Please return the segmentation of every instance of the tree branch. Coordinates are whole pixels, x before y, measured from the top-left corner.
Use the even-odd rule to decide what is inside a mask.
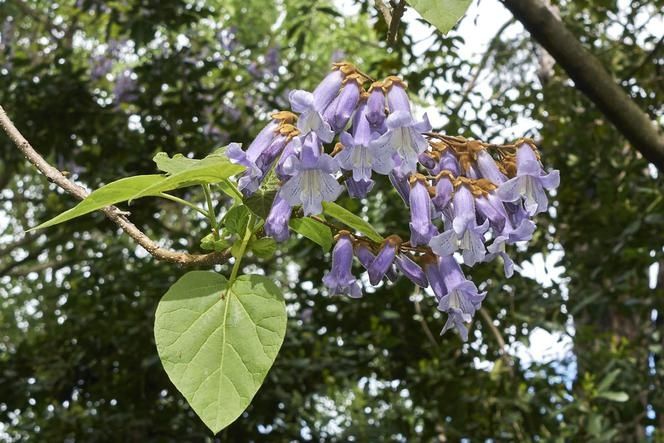
[[[660,171],[664,171],[664,137],[661,130],[615,81],[598,59],[583,46],[570,30],[556,17],[543,0],[501,0],[504,4],[525,27],[531,34],[556,60],[574,82],[576,87],[588,97],[608,119],[643,156],[655,165]]]
[[[406,0],[400,0],[398,4],[394,4],[391,14],[391,19],[389,23],[389,28],[387,36],[387,43],[392,46],[396,41],[398,33],[399,26],[401,22],[401,19],[405,10],[406,4]]]
[[[218,252],[206,254],[191,254],[183,252],[178,252],[163,248],[158,245],[126,218],[116,206],[109,206],[101,210],[107,218],[116,224],[138,244],[154,257],[160,260],[187,266],[207,266],[226,262],[229,256],[228,252]],[[30,144],[10,120],[4,109],[0,105],[0,126],[26,158],[32,164],[51,182],[55,184],[71,195],[82,200],[88,196],[88,192],[82,187],[72,182],[57,169],[48,163]]]
[[[375,3],[376,7],[383,16],[388,28],[389,29],[391,21],[392,21],[392,16],[390,8],[385,4],[383,0],[375,0]]]

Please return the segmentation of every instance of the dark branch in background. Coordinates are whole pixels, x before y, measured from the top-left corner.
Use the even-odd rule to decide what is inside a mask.
[[[397,36],[402,17],[405,10],[406,4],[405,0],[390,0],[391,9],[383,0],[375,0],[376,7],[380,12],[382,14],[388,28],[388,32],[386,38],[388,45],[393,45],[396,41]]]
[[[406,0],[400,0],[398,3],[392,2],[393,5],[392,16],[387,37],[387,42],[389,46],[395,43],[398,35],[398,31],[401,21],[401,19],[405,10],[406,4]]]
[[[615,81],[595,56],[591,54],[554,14],[543,0],[501,0],[504,4],[525,27],[536,41],[542,45],[555,59],[575,83],[575,87],[585,94],[639,152],[660,170],[664,172],[664,137],[661,130]]]
[[[163,248],[156,243],[129,221],[117,207],[111,206],[101,209],[107,218],[117,225],[137,243],[155,258],[168,262],[189,266],[206,266],[225,263],[229,257],[228,253],[191,254],[183,252],[178,252]],[[32,164],[51,182],[55,184],[71,195],[81,200],[87,197],[88,193],[85,189],[69,180],[57,169],[49,164],[29,143],[11,121],[2,107],[0,105],[0,126],[26,158]]]

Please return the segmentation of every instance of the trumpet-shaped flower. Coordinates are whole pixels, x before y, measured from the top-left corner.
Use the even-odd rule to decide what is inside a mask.
[[[410,242],[412,246],[424,245],[428,244],[432,237],[438,233],[432,222],[432,209],[431,200],[426,182],[422,176],[413,179],[409,197],[411,218],[410,225],[411,237]]]
[[[478,226],[476,216],[474,198],[471,192],[466,185],[460,185],[454,195],[453,201],[454,211],[454,217],[452,221],[452,227],[441,234],[432,238],[429,245],[434,253],[441,256],[445,256],[452,255],[456,250],[461,249],[464,260],[464,263],[471,266],[484,260],[485,252],[483,234],[488,230],[489,222],[487,219],[482,225]]]
[[[403,111],[397,111],[390,114],[387,118],[387,132],[377,139],[371,142],[370,146],[378,156],[380,151],[385,151],[386,158],[391,158],[395,155],[402,160],[400,168],[402,172],[407,173],[417,170],[418,156],[428,148],[428,142],[421,133],[432,130],[426,114],[423,121],[416,123],[411,114]]]
[[[472,281],[466,279],[459,265],[456,261],[453,256],[444,256],[439,259],[440,270],[448,293],[440,299],[438,309],[449,314],[448,319],[441,333],[442,335],[448,330],[456,327],[463,341],[467,341],[468,335],[468,331],[464,323],[469,323],[476,311],[480,308],[486,292],[480,293],[475,285]]]
[[[321,214],[322,210],[322,201],[335,201],[343,190],[343,188],[332,174],[338,172],[338,164],[331,156],[322,153],[322,147],[318,138],[315,134],[309,134],[305,139],[299,156],[290,156],[284,166],[284,172],[291,177],[282,186],[280,194],[291,206],[302,205],[305,215]]]
[[[292,213],[292,209],[288,202],[279,195],[277,194],[265,222],[264,229],[266,234],[272,237],[277,241],[281,242],[287,240],[289,236],[289,221]]]
[[[524,197],[524,207],[530,216],[545,211],[548,207],[548,199],[544,189],[551,190],[558,187],[560,180],[559,171],[555,170],[547,174],[543,170],[541,165],[532,147],[525,142],[517,150],[516,158],[517,172],[516,177],[508,180],[501,185],[497,191],[497,195],[504,201],[509,202],[515,202]]]
[[[353,245],[350,236],[346,234],[340,234],[332,253],[332,268],[323,278],[323,282],[333,294],[345,294],[357,299],[362,296],[361,289],[351,271],[353,256]]]

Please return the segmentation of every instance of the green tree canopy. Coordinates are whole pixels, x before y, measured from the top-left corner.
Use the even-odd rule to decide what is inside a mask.
[[[444,322],[432,299],[405,280],[380,287],[358,300],[326,295],[320,282],[329,265],[329,256],[317,243],[294,236],[271,260],[246,260],[247,270],[263,269],[283,290],[289,319],[284,344],[262,387],[242,416],[214,439],[222,441],[498,441],[658,441],[664,438],[664,386],[662,318],[664,314],[664,201],[662,172],[646,160],[588,97],[578,90],[560,65],[515,20],[506,23],[477,60],[464,56],[464,43],[473,37],[456,31],[443,36],[407,14],[391,46],[384,41],[390,30],[375,1],[195,1],[0,0],[0,104],[29,140],[49,162],[91,190],[124,176],[155,173],[152,157],[159,152],[203,157],[231,141],[249,143],[274,110],[286,108],[288,90],[314,87],[333,62],[348,59],[377,77],[401,74],[421,107],[438,109],[445,133],[503,143],[516,125],[536,141],[548,165],[560,170],[562,180],[550,211],[537,217],[538,231],[528,248],[516,251],[517,275],[508,281],[495,261],[473,269],[473,279],[489,293],[465,345],[454,335],[438,336]],[[157,354],[152,328],[158,300],[186,269],[156,260],[98,212],[42,231],[24,231],[72,207],[74,201],[29,165],[8,138],[0,137],[0,438],[12,441],[212,441],[212,437],[169,380]],[[662,124],[662,1],[555,1],[563,23],[651,120]],[[167,200],[141,199],[126,207],[133,222],[164,247],[198,252],[209,225],[204,217]],[[408,235],[402,207],[391,204],[388,183],[377,183],[378,198],[370,200],[364,213],[380,231]],[[566,350],[553,359],[529,359],[527,349],[544,330]],[[541,261],[558,272],[554,277],[527,272]],[[204,195],[183,189],[177,196],[202,203]],[[357,202],[343,201],[345,207],[358,211]],[[231,267],[223,263],[213,269],[226,272]]]

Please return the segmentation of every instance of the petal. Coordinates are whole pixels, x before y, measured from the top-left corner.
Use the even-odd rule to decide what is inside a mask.
[[[430,123],[428,115],[425,113],[423,117],[422,121],[415,123],[413,127],[417,131],[421,133],[427,132],[431,131],[432,127],[431,123]]]
[[[495,191],[497,196],[503,201],[508,202],[514,202],[520,199],[524,192],[525,188],[526,181],[528,177],[520,176],[522,177],[517,176],[501,184],[499,188]]]
[[[323,111],[333,100],[338,94],[345,76],[340,70],[334,70],[327,75],[315,89],[313,92],[314,105],[318,111]]]
[[[540,181],[545,189],[550,190],[554,189],[558,187],[560,183],[560,174],[558,170],[553,170],[548,174],[540,176]]]
[[[300,183],[301,177],[299,174],[294,176],[284,183],[281,188],[278,195],[280,195],[284,200],[288,202],[290,206],[296,206],[301,204],[300,193]]]
[[[348,132],[344,131],[340,133],[340,141],[343,146],[347,148],[347,147],[351,147],[355,146],[353,135],[352,137]]]
[[[390,112],[394,113],[397,112],[402,112],[410,114],[411,107],[407,92],[405,90],[402,85],[398,84],[393,84],[387,92],[387,101]]]
[[[320,196],[323,201],[335,201],[339,196],[343,190],[343,188],[334,177],[328,174],[324,173],[320,173]]]
[[[413,123],[413,119],[410,113],[401,111],[397,111],[390,114],[387,119],[386,122],[389,129],[394,129],[411,126]]]
[[[439,256],[449,256],[453,254],[458,248],[458,238],[456,233],[452,230],[448,230],[435,236],[430,240],[428,244],[431,248],[434,253]]]
[[[313,94],[307,91],[301,90],[292,90],[289,94],[289,100],[293,111],[299,113],[303,113],[309,110],[312,110],[314,106],[314,98]]]
[[[426,277],[422,269],[411,259],[407,255],[400,254],[395,258],[395,263],[400,271],[408,278],[413,282],[419,286],[425,288],[429,285]]]
[[[339,171],[339,162],[327,154],[322,154],[317,161],[316,167],[321,170],[329,174],[335,173]]]

